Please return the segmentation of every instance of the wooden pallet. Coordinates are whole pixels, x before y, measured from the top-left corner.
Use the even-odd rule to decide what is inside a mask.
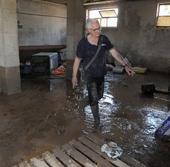
[[[29,161],[20,162],[18,165],[12,166],[15,167],[147,167],[143,164],[142,164],[138,161],[130,157],[123,155],[121,159],[116,159],[114,160],[110,158],[104,153],[103,154],[100,150],[102,144],[103,145],[104,144],[104,140],[98,137],[93,134],[88,134],[90,135],[83,136],[77,139],[78,140],[73,140],[67,144],[63,145],[60,149],[58,146],[50,152],[48,151],[44,153],[39,157],[38,157],[33,158]]]

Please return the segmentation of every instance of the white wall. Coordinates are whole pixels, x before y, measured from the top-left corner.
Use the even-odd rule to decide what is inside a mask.
[[[17,8],[18,18],[20,25],[21,25],[18,32],[19,32],[19,45],[28,45],[26,46],[33,45],[57,45],[66,44],[66,31],[67,13],[67,9],[66,5],[62,4],[58,4],[41,0],[18,0]]]
[[[16,4],[16,0],[10,0],[8,1],[0,0],[0,67],[14,67],[19,65],[18,50],[18,40],[17,27]]]
[[[15,93],[20,92],[20,81],[19,62],[18,43],[17,19],[16,10],[16,0],[0,0],[0,93],[2,92],[6,94],[11,94]]]

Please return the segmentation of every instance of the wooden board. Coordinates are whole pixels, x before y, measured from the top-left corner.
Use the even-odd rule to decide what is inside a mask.
[[[101,154],[98,154],[86,146],[81,143],[82,142],[77,141],[74,141],[70,142],[71,144],[72,145],[78,150],[81,152],[93,161],[95,162],[95,165],[96,163],[98,167],[101,166],[101,167],[105,166],[109,167],[113,167],[113,165],[108,161],[104,158],[99,155]]]
[[[42,159],[38,158],[33,158],[30,160],[31,162],[32,167],[50,167],[46,164],[48,163],[44,163],[46,162]]]
[[[123,161],[120,162],[119,159],[117,159],[118,161],[116,162],[115,160],[114,162],[116,162],[117,165],[119,165],[119,163],[122,163],[123,162],[123,163],[125,162],[126,164],[129,164],[129,166],[131,166],[131,167],[146,167],[146,165],[143,164],[137,160],[131,157],[128,156],[128,155],[124,154],[122,157],[119,158]],[[97,137],[96,135],[93,134],[90,134],[85,137],[90,140],[92,143],[95,143],[97,145],[101,146],[102,144],[104,144],[104,141],[103,138],[99,138],[99,137]],[[109,158],[109,162],[111,159]],[[117,163],[118,162],[118,164]]]
[[[26,161],[22,162],[19,163],[19,167],[33,167]]]
[[[124,154],[120,158],[114,159],[109,158],[105,153],[101,152],[101,147],[105,142],[105,140],[101,137],[97,136],[93,134],[88,134],[88,135],[80,137],[77,140],[73,140],[66,144],[60,147],[56,146],[51,152],[47,151],[44,153],[39,157],[32,158],[30,161],[25,161],[21,162],[17,165],[16,165],[12,167],[146,167],[146,166],[135,159],[128,156]]]
[[[56,158],[63,162],[66,166],[73,167],[81,167],[79,164],[68,155],[63,152],[57,145],[53,151]]]
[[[129,164],[130,166],[135,167],[145,167],[147,166],[143,164],[137,160],[127,155],[123,155],[125,156],[120,157],[121,160]]]
[[[97,167],[97,165],[93,162],[86,156],[84,155],[80,152],[71,146],[72,145],[67,144],[62,147],[65,152],[78,162],[85,167]]]
[[[42,158],[44,159],[46,163],[50,165],[50,167],[64,167],[63,163],[62,165],[61,162],[58,160],[57,160],[55,156],[53,156],[55,155],[49,152],[46,152],[42,154]]]
[[[100,147],[100,146],[95,143],[94,143],[86,138],[87,137],[83,137],[79,138],[80,141],[87,146],[92,149],[97,153],[102,156],[102,157],[106,159],[114,165],[114,166],[119,167],[130,167],[130,166],[123,162],[118,159],[116,159],[114,160],[108,157],[107,156],[107,155],[101,152]]]

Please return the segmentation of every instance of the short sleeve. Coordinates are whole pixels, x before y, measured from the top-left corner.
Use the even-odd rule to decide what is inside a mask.
[[[114,48],[114,46],[106,36],[104,36],[104,42],[106,45],[106,49],[109,50],[113,48]]]
[[[77,46],[76,54],[78,56],[76,57],[83,58],[84,52],[84,38],[80,40]]]

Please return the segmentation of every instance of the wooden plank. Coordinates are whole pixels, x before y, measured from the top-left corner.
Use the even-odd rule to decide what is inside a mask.
[[[104,144],[104,140],[100,139],[100,138],[93,134],[88,134],[86,137],[93,142],[100,146],[102,146]]]
[[[50,167],[45,163],[46,162],[42,160],[44,159],[33,158],[29,161],[31,161],[31,165],[34,167]]]
[[[99,154],[105,158],[109,161],[114,165],[118,167],[130,167],[129,165],[118,159],[113,159],[109,158],[106,154],[101,152],[101,149],[99,145],[95,143],[92,142],[92,138],[91,137],[91,142],[88,138],[82,137],[80,137],[79,140],[84,144]],[[99,143],[96,139],[95,142]]]
[[[129,164],[130,166],[135,167],[145,167],[147,166],[137,160],[133,158],[128,156],[129,155],[122,155],[124,156],[120,157],[121,160]]]
[[[105,166],[109,167],[113,167],[113,165],[108,161],[100,156],[100,155],[93,151],[87,147],[83,145],[83,144],[78,141],[76,141],[74,140],[69,143],[72,145],[77,149],[88,157],[97,164],[98,167],[102,167]]]
[[[26,161],[21,162],[19,163],[19,167],[31,167],[31,165]]]
[[[54,155],[56,156],[57,160],[58,159],[66,165],[66,166],[71,167],[81,167],[78,163],[66,154],[62,151],[61,150],[57,145],[54,150],[53,148]]]
[[[42,157],[47,163],[48,165],[49,163],[50,167],[64,167],[63,163],[62,165],[60,161],[55,158],[54,154],[51,153],[47,151],[48,152],[43,153],[42,156]]]
[[[147,166],[137,160],[133,158],[128,156],[129,155],[123,154],[124,155],[120,157],[121,160],[125,162],[131,166],[136,167],[145,167]],[[104,144],[104,140],[102,139],[101,139],[95,135],[94,134],[90,134],[86,136],[88,139],[100,146],[103,144]]]
[[[86,167],[96,167],[98,166],[94,163],[84,155],[80,152],[78,151],[70,145],[68,144],[66,144],[62,147],[65,152],[74,159],[81,164]]]

